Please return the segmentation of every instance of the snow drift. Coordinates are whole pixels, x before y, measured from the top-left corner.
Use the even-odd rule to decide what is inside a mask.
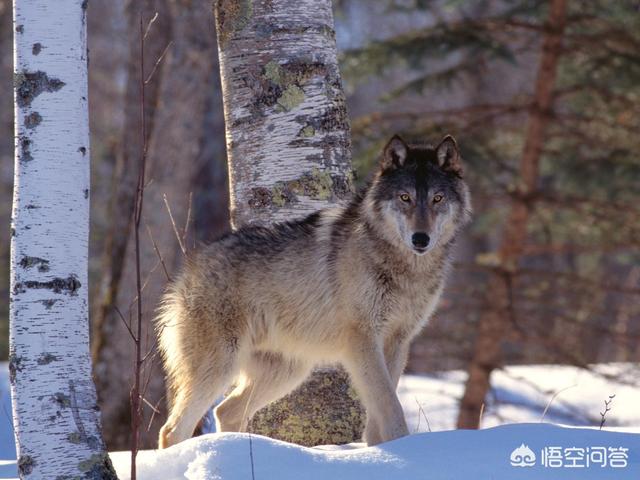
[[[640,478],[640,435],[587,429],[563,428],[547,424],[516,424],[475,431],[462,430],[416,434],[374,447],[364,447],[361,443],[342,446],[307,448],[259,436],[235,433],[211,434],[189,440],[165,450],[141,452],[138,462],[140,480],[242,480],[299,480],[354,479],[381,480],[468,479],[610,479],[623,480]],[[120,480],[129,479],[129,452],[111,454]],[[512,452],[525,448],[532,453],[526,464],[512,458]],[[604,447],[605,457],[600,455]]]

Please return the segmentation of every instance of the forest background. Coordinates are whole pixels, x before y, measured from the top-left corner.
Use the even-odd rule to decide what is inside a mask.
[[[471,373],[462,402],[472,418],[477,418],[478,396],[491,395],[490,372],[509,364],[568,364],[588,369],[594,363],[639,362],[640,316],[640,160],[640,3],[632,1],[571,1],[564,18],[554,19],[545,1],[342,0],[334,3],[340,65],[352,124],[353,156],[359,185],[365,181],[383,144],[395,132],[409,139],[434,141],[451,132],[460,144],[474,201],[474,222],[459,241],[456,265],[437,314],[413,346],[408,371],[419,374],[461,369]],[[164,53],[146,97],[151,190],[143,246],[146,322],[167,279],[181,263],[182,253],[169,217],[191,217],[183,242],[189,247],[215,238],[229,229],[227,173],[219,71],[210,1],[199,0],[143,0],[147,17],[159,14],[147,40],[147,72]],[[126,448],[128,431],[128,388],[131,378],[132,346],[117,312],[129,312],[134,284],[130,224],[140,143],[137,31],[139,3],[122,0],[91,0],[88,12],[92,190],[90,259],[92,348],[97,389],[105,421],[105,438],[110,450]],[[0,0],[0,140],[0,222],[8,227],[0,230],[0,361],[8,357],[9,244],[14,145],[11,2]],[[159,425],[164,414],[161,373],[157,360],[149,370],[150,414]],[[558,69],[553,78],[544,77],[540,57],[545,49],[556,48]],[[543,45],[543,37],[552,30],[561,39],[560,46]],[[529,130],[533,118],[543,127],[537,136]],[[150,447],[155,440],[154,426],[143,443]],[[516,236],[511,228],[515,214],[522,231]],[[460,415],[459,426],[471,426],[469,418]]]

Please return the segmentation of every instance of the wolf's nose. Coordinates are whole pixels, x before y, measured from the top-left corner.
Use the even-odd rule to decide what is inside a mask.
[[[419,248],[426,248],[428,245],[430,240],[429,236],[425,233],[421,232],[419,232],[412,235],[412,243],[414,247]]]

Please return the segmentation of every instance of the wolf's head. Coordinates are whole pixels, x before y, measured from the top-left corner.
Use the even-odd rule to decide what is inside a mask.
[[[369,215],[373,215],[377,226],[382,219],[383,233],[393,243],[405,246],[417,255],[424,255],[438,245],[442,245],[451,241],[457,230],[468,221],[471,211],[470,198],[468,188],[462,178],[462,168],[460,154],[455,140],[450,136],[446,136],[436,147],[424,145],[409,144],[396,135],[388,143],[384,149],[376,177],[367,195]]]

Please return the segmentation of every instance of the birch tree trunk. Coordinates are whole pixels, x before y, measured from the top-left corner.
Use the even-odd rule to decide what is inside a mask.
[[[15,104],[16,145],[11,257],[10,376],[14,421],[18,450],[18,467],[21,478],[116,478],[102,440],[89,351],[88,295],[89,165],[89,137],[87,92],[86,0],[14,0]]]
[[[511,282],[524,248],[527,236],[527,228],[531,207],[528,200],[537,188],[540,162],[547,128],[550,122],[553,99],[553,89],[556,81],[558,61],[562,52],[562,42],[566,20],[566,0],[552,0],[543,41],[534,94],[520,165],[519,180],[519,191],[512,196],[510,210],[497,254],[498,260],[497,269],[489,283],[487,290],[488,309],[480,316],[474,350],[468,370],[468,376],[457,422],[458,428],[478,428],[482,406],[490,386],[490,378],[492,371],[500,366],[502,359],[502,346],[511,329],[510,317],[512,309],[510,297]]]
[[[214,5],[223,91],[230,183],[231,219],[233,228],[252,222],[273,222],[299,217],[347,198],[352,193],[352,177],[350,157],[350,132],[337,62],[331,0],[215,0]],[[297,391],[256,414],[250,425],[254,432],[305,445],[345,443],[360,439],[363,425],[363,412],[344,373],[317,372]]]

